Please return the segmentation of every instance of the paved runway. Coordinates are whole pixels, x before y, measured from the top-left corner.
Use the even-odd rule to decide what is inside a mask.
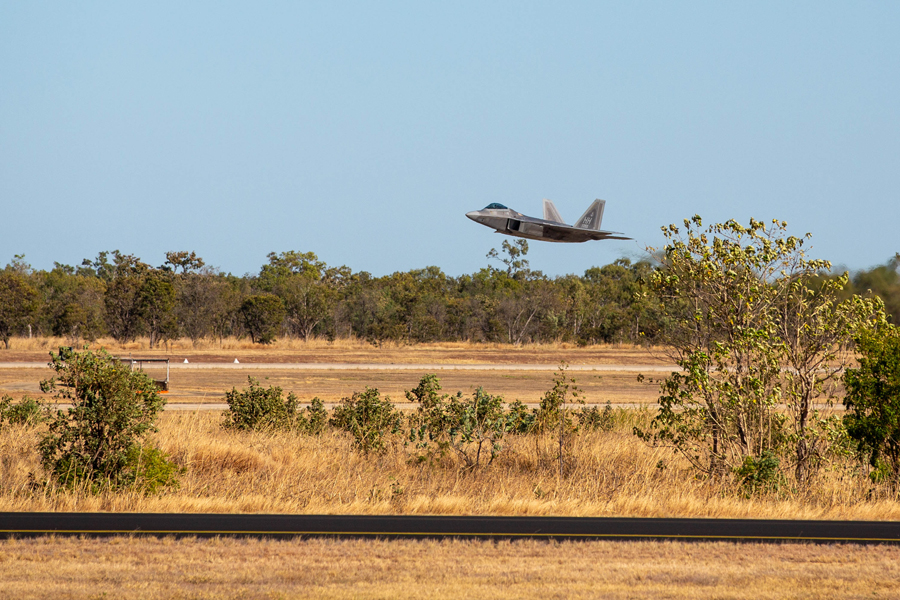
[[[624,540],[660,540],[758,542],[845,543],[867,544],[900,543],[900,522],[713,519],[668,519],[634,518],[461,516],[328,515],[202,514],[179,513],[163,514],[137,513],[62,513],[0,513],[0,537],[33,537],[47,535],[65,535],[99,537],[119,535],[269,537],[418,538]]]

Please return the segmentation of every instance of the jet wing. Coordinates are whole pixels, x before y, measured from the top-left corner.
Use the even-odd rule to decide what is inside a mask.
[[[599,240],[605,239],[624,240],[630,240],[634,238],[625,237],[618,232],[593,230],[564,225],[552,224],[544,222],[543,227],[543,237],[554,240],[563,241],[583,241],[588,239]]]

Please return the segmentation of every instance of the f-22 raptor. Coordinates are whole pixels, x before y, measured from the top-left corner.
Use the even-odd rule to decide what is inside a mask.
[[[543,219],[526,216],[501,204],[491,203],[482,210],[469,212],[465,216],[479,223],[492,228],[498,233],[535,240],[555,242],[580,243],[585,241],[610,239],[619,240],[632,240],[618,232],[600,230],[606,200],[596,199],[576,222],[575,226],[565,224],[552,201],[543,199]]]

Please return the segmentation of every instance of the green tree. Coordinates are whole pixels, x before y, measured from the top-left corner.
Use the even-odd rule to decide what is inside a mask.
[[[311,338],[316,328],[328,318],[332,312],[337,298],[336,282],[340,277],[340,269],[330,269],[312,252],[303,253],[288,251],[280,254],[272,253],[268,254],[269,264],[263,266],[258,277],[258,284],[261,289],[278,295],[284,302],[285,314],[289,331],[302,337],[307,341]]]
[[[269,344],[275,341],[275,337],[284,320],[285,314],[284,304],[281,298],[273,294],[264,293],[250,296],[241,304],[240,310],[244,323],[253,343]]]
[[[105,332],[103,305],[105,283],[97,277],[77,274],[74,267],[56,263],[54,269],[41,275],[41,287],[46,314],[50,331],[55,335],[68,338],[73,345],[80,340],[94,341]]]
[[[663,267],[651,276],[650,285],[662,300],[670,325],[661,337],[681,371],[673,373],[662,383],[659,410],[648,432],[635,430],[646,441],[669,445],[686,457],[699,471],[721,477],[741,467],[746,456],[761,457],[766,450],[777,449],[783,441],[783,418],[777,408],[783,397],[780,384],[781,356],[774,319],[775,291],[770,284],[788,264],[802,244],[802,239],[782,236],[784,224],[776,222],[769,228],[754,219],[747,228],[734,221],[714,225],[703,231],[700,217],[684,221],[684,235],[675,224],[662,229],[667,241]]]
[[[216,335],[219,323],[223,323],[222,330],[231,321],[240,304],[237,294],[226,278],[209,273],[197,273],[189,272],[176,278],[176,290],[175,317],[183,333],[195,344],[202,339]]]
[[[860,334],[857,340],[857,349],[860,355],[858,368],[847,368],[843,378],[846,389],[844,404],[847,410],[844,420],[849,437],[857,443],[860,454],[866,457],[873,470],[873,479],[886,481],[896,489],[900,484],[900,329],[892,325],[886,325]]]
[[[900,253],[897,254],[883,265],[855,273],[852,279],[852,291],[861,295],[869,293],[876,295],[882,299],[885,305],[885,312],[890,316],[894,325],[900,324]]]
[[[10,337],[14,334],[23,330],[29,325],[39,304],[39,293],[29,281],[27,277],[16,270],[8,267],[0,272],[0,338],[8,350],[10,346]]]
[[[321,280],[327,269],[327,264],[319,260],[316,254],[312,252],[302,253],[295,251],[287,251],[279,254],[271,251],[267,256],[269,263],[263,266],[259,276],[260,284],[263,289],[273,289],[279,281],[293,275],[301,275]]]
[[[660,328],[660,310],[655,294],[645,286],[652,273],[650,263],[643,261],[632,264],[628,258],[622,258],[602,267],[593,267],[585,271],[583,279],[588,299],[583,320],[582,337],[585,341],[610,343],[626,341],[641,343],[653,339]]]
[[[814,405],[832,403],[838,392],[842,373],[851,364],[852,356],[848,351],[857,333],[875,327],[884,322],[883,305],[878,297],[862,298],[854,295],[841,302],[839,298],[848,281],[847,274],[819,282],[816,273],[831,268],[829,261],[806,259],[801,250],[796,249],[780,274],[771,284],[775,292],[775,334],[780,344],[780,356],[782,397],[787,409],[789,438],[793,446],[796,480],[801,483],[807,482],[827,447],[829,420],[821,417]]]
[[[148,270],[143,276],[136,297],[137,311],[146,327],[150,338],[150,349],[154,348],[160,340],[175,337],[177,333],[177,324],[174,311],[176,300],[176,291],[171,279],[171,274],[161,270]]]
[[[132,341],[143,331],[143,325],[140,295],[144,276],[150,267],[132,255],[123,254],[116,250],[112,252],[113,262],[109,263],[108,259],[109,253],[102,251],[94,262],[84,260],[82,273],[93,274],[107,283],[104,295],[105,319],[108,332],[120,343]]]
[[[48,431],[40,443],[43,467],[62,485],[74,485],[87,481],[95,490],[120,488],[136,484],[152,489],[160,485],[174,484],[177,470],[159,452],[147,447],[147,436],[156,430],[156,420],[165,403],[158,393],[155,383],[141,372],[131,372],[129,367],[104,352],[76,352],[68,348],[60,348],[59,353],[51,353],[50,367],[56,372],[54,377],[41,383],[42,392],[54,392],[56,400],[73,406],[65,411],[56,411],[49,422]],[[151,481],[146,480],[152,466]]]
[[[824,419],[813,409],[817,401],[830,402],[846,356],[842,352],[856,332],[884,319],[878,302],[854,297],[842,302],[837,299],[847,277],[817,283],[817,274],[831,266],[827,261],[807,259],[803,247],[806,239],[786,235],[786,222],[774,221],[768,226],[752,219],[747,228],[732,220],[701,230],[702,222],[697,216],[684,224],[684,235],[674,224],[663,230],[669,242],[665,249],[664,266],[649,279],[664,304],[668,326],[660,335],[683,371],[671,375],[663,384],[659,413],[652,423],[653,432],[639,432],[644,439],[671,444],[703,471],[721,475],[741,469],[749,456],[758,462],[767,452],[776,457],[791,444],[796,478],[801,484],[808,480],[815,458],[822,456],[827,435]],[[786,414],[777,409],[782,402],[787,408]]]
[[[507,240],[503,241],[501,246],[504,257],[502,256],[493,248],[487,253],[487,258],[500,261],[506,268],[506,274],[511,277],[516,277],[522,275],[527,275],[529,268],[529,261],[525,258],[529,249],[527,240],[521,238],[517,238],[511,243]]]
[[[183,275],[200,271],[205,265],[205,261],[194,253],[196,252],[178,251],[176,252],[166,252],[166,259],[165,264],[170,266],[171,269],[177,273],[177,269],[181,267]]]

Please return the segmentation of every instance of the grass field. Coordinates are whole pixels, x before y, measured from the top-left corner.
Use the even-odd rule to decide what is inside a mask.
[[[848,461],[820,473],[813,485],[799,490],[786,486],[773,493],[747,498],[729,481],[698,480],[683,462],[664,449],[649,448],[630,433],[634,424],[646,424],[649,411],[620,410],[613,431],[585,432],[573,437],[561,478],[554,435],[507,436],[504,451],[493,464],[471,473],[450,457],[435,464],[417,463],[401,438],[394,438],[385,454],[365,456],[353,450],[349,436],[332,430],[315,437],[284,433],[240,432],[222,430],[220,414],[209,412],[171,412],[163,414],[155,442],[185,469],[179,489],[152,496],[130,491],[95,495],[33,485],[43,478],[36,447],[41,432],[10,426],[0,431],[0,511],[86,511],[380,514],[460,514],[767,518],[900,520],[900,504],[883,489],[871,490],[866,477],[858,475],[859,463]]]
[[[732,482],[701,481],[668,450],[649,448],[631,434],[633,425],[647,425],[649,409],[616,410],[613,430],[581,433],[573,438],[564,475],[559,473],[554,435],[511,437],[494,465],[468,473],[450,458],[433,465],[416,463],[401,438],[394,438],[385,454],[366,457],[354,451],[347,435],[331,430],[319,437],[222,430],[220,412],[164,412],[154,441],[184,469],[180,488],[149,497],[135,490],[97,495],[45,486],[36,447],[41,431],[10,425],[0,430],[0,511],[94,511],[382,514],[463,514],[900,520],[900,503],[885,490],[871,487],[854,461],[839,462],[804,489],[786,487],[749,498]],[[113,538],[104,540],[47,537],[0,542],[0,597],[33,598],[456,598],[465,597],[530,598],[538,595],[554,598],[900,598],[900,549],[889,546],[738,545],[723,543],[584,542],[379,541]],[[239,350],[242,362],[282,362],[554,364],[562,358],[573,364],[660,364],[660,359],[642,349],[451,345],[381,348],[355,343],[318,343],[270,348],[169,349],[173,361],[182,351],[191,361],[221,362]],[[414,371],[236,370],[173,371],[171,401],[221,401],[225,389],[244,386],[248,374],[309,399],[314,395],[330,401],[372,384],[400,401],[422,374]],[[447,391],[468,391],[479,385],[510,400],[536,401],[551,384],[552,371],[446,371],[438,372]],[[572,372],[591,402],[654,402],[657,386],[637,383],[634,372]],[[0,368],[0,393],[31,394],[49,369]],[[17,348],[0,356],[0,362],[45,359],[47,348]]]
[[[900,598],[900,548],[892,546],[789,545],[653,542],[553,542],[401,541],[325,540],[289,541],[226,539],[117,538],[102,540],[53,538],[0,541],[0,597],[11,598],[133,599],[378,598],[578,598],[761,599]]]

